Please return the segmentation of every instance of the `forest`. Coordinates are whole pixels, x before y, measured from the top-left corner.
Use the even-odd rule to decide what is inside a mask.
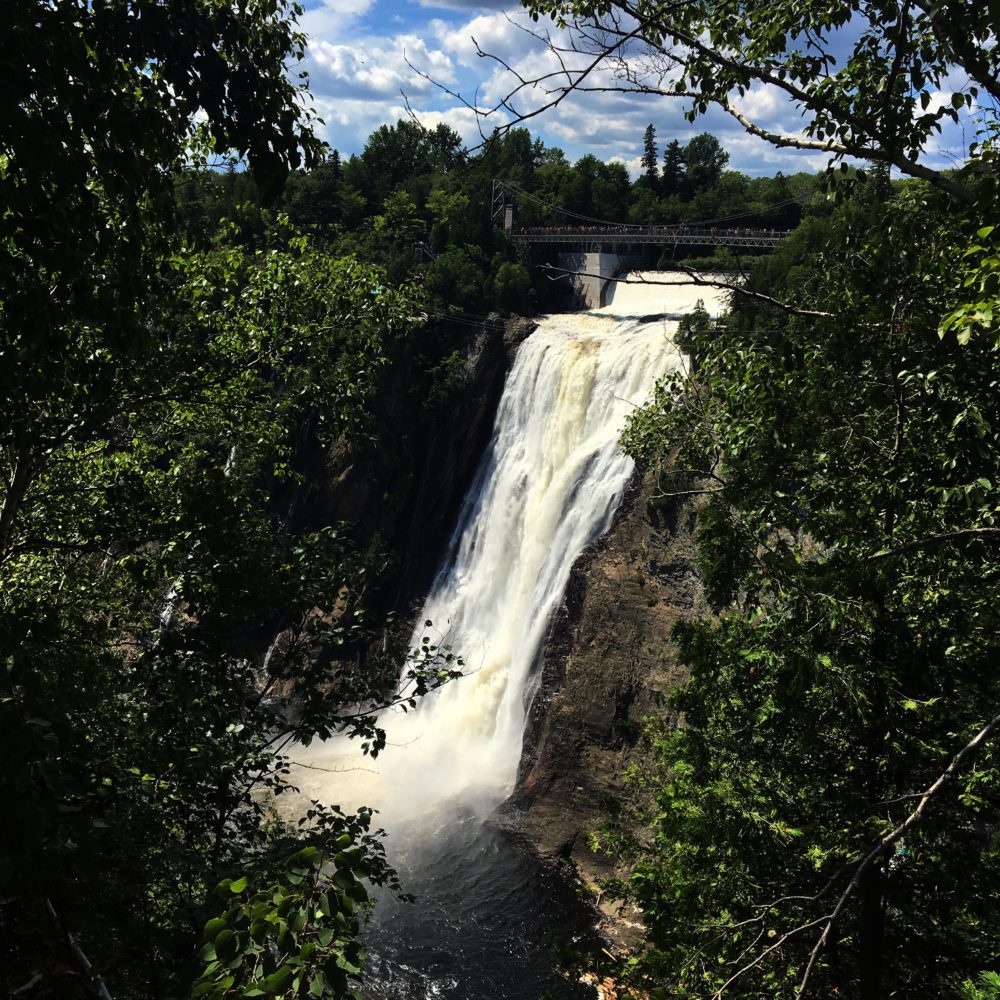
[[[705,132],[682,145],[675,139],[666,144],[661,163],[653,124],[644,133],[645,167],[634,183],[622,162],[606,163],[589,154],[570,164],[559,147],[548,147],[522,126],[498,134],[471,155],[463,149],[460,137],[444,123],[429,131],[407,119],[372,132],[360,154],[344,159],[333,149],[313,170],[292,172],[279,199],[263,210],[253,177],[242,171],[188,170],[177,181],[178,217],[187,236],[197,246],[222,240],[244,246],[262,246],[284,239],[275,220],[286,217],[292,229],[333,255],[348,254],[381,266],[397,285],[418,274],[434,309],[482,318],[490,309],[527,314],[554,301],[552,281],[537,270],[545,255],[516,250],[491,212],[495,182],[514,204],[515,228],[714,222],[784,230],[796,226],[806,211],[825,212],[814,173],[755,178],[726,168],[730,156],[715,137]],[[722,268],[736,266],[722,254],[708,266]],[[676,250],[668,247],[662,263],[667,267]]]
[[[708,131],[684,141],[645,129],[641,174],[588,154],[572,163],[516,120],[470,152],[453,129],[403,120],[376,128],[360,153],[344,157],[321,142],[294,72],[306,46],[291,0],[232,4],[218,0],[27,0],[11,10],[0,50],[0,388],[0,762],[7,816],[0,830],[0,982],[12,998],[360,997],[366,957],[361,939],[373,889],[407,893],[386,858],[375,815],[316,803],[299,820],[288,819],[289,746],[347,733],[373,758],[385,748],[378,713],[462,680],[462,650],[406,645],[389,595],[401,576],[401,544],[355,507],[323,499],[335,468],[369,468],[386,517],[406,507],[414,476],[404,458],[455,412],[467,346],[480,330],[557,306],[543,251],[515,246],[492,216],[494,182],[514,200],[517,227],[712,223],[794,230],[773,255],[696,257],[665,247],[655,270],[723,276],[732,304],[720,323],[696,313],[678,335],[694,366],[664,379],[624,432],[624,448],[659,479],[662,506],[685,503],[698,517],[699,572],[711,611],[678,624],[672,639],[688,677],[636,739],[622,792],[594,841],[626,866],[606,890],[642,907],[646,942],[634,954],[595,958],[631,997],[998,997],[1000,635],[1000,423],[997,360],[1000,57],[993,6],[942,0],[897,4],[696,2],[668,16],[668,5],[525,3],[533,15],[573,24],[610,59],[623,16],[635,20],[650,59],[685,45],[678,83],[642,83],[645,96],[690,102],[692,119],[760,81],[785,88],[807,119],[798,143],[832,158],[827,172],[754,177],[729,169],[724,146]],[[920,160],[929,137],[969,110],[978,130],[961,165],[938,171]],[[836,71],[817,51],[853,17],[860,28],[853,59]],[[787,141],[744,122],[763,142]]]

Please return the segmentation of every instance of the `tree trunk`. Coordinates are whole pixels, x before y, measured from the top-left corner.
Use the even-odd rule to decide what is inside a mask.
[[[27,449],[16,455],[0,512],[0,562],[5,560],[12,537],[15,519],[21,503],[28,489],[31,479],[31,465]]]
[[[863,876],[860,885],[861,908],[860,951],[860,1000],[881,1000],[882,994],[881,985],[884,936],[884,872],[880,864],[872,864]]]

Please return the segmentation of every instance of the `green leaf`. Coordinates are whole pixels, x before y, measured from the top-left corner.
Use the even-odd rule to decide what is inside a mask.
[[[217,935],[227,924],[226,920],[222,918],[213,918],[207,922],[204,929],[203,938],[206,941],[213,941]]]
[[[293,976],[292,970],[286,966],[282,966],[264,980],[263,984],[266,991],[272,994],[280,994],[290,982]]]
[[[236,935],[231,929],[225,929],[215,938],[215,950],[219,960],[225,963],[234,959],[238,953],[239,947],[239,943]]]

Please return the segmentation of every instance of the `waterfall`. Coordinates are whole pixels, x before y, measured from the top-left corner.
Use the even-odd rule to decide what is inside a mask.
[[[672,339],[677,320],[701,298],[714,313],[720,307],[720,294],[688,285],[617,284],[609,305],[595,311],[547,316],[519,349],[500,403],[492,439],[466,499],[447,556],[421,612],[411,645],[418,646],[424,636],[464,658],[466,675],[422,700],[416,711],[383,713],[388,745],[377,761],[360,763],[356,746],[341,738],[299,749],[292,757],[308,767],[296,769],[294,780],[308,797],[353,806],[364,803],[380,809],[385,825],[441,811],[448,803],[486,815],[512,791],[519,762],[527,712],[540,671],[538,663],[551,616],[561,600],[573,563],[589,543],[609,528],[634,468],[617,443],[628,414],[648,400],[657,379],[683,363]],[[669,274],[632,277],[669,282]]]

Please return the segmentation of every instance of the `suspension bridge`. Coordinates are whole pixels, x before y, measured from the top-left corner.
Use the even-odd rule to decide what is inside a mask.
[[[493,218],[514,243],[561,245],[564,249],[590,253],[608,252],[615,253],[637,252],[643,246],[655,245],[723,247],[769,251],[789,234],[790,230],[733,224],[742,219],[749,220],[758,213],[748,212],[717,219],[673,224],[644,225],[611,222],[579,214],[549,203],[507,181],[494,180],[492,198]],[[517,198],[530,200],[549,212],[554,213],[566,219],[567,225],[523,228],[514,228],[514,203]],[[792,203],[793,199],[770,208],[776,209]]]
[[[649,245],[704,246],[770,250],[788,235],[789,231],[743,227],[680,226],[616,226],[594,227],[542,227],[508,230],[508,236],[514,243],[525,243],[571,245],[586,252],[619,252],[625,247]]]
[[[639,268],[655,257],[650,252],[653,246],[680,248],[691,247],[726,248],[733,251],[770,252],[789,234],[790,230],[761,226],[762,212],[757,210],[728,215],[722,218],[666,224],[634,224],[595,218],[557,206],[507,181],[494,179],[492,195],[492,219],[514,244],[546,244],[552,247],[551,254],[577,301],[590,308],[603,305],[609,285],[622,270]],[[545,211],[547,216],[565,220],[565,225],[514,228],[514,209],[516,200],[529,200]],[[769,213],[796,202],[792,199],[763,209]]]

